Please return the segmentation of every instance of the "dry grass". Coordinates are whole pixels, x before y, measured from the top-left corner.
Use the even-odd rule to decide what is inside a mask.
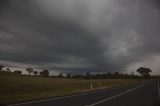
[[[93,84],[93,88],[96,89],[100,89],[113,86],[120,85],[129,84],[137,82],[136,80],[124,79],[115,79],[97,80],[92,80],[74,79],[64,79],[39,77],[31,76],[25,76],[19,75],[12,73],[4,72],[0,72],[0,103],[12,103],[29,100],[37,99],[55,96],[60,96],[77,93],[80,92],[89,91],[90,89],[90,85],[91,81]]]

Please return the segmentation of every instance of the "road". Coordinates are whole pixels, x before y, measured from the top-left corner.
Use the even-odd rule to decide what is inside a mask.
[[[64,97],[54,98],[43,100],[29,102],[12,105],[8,105],[11,106],[160,106],[159,97],[158,83],[159,81],[154,80],[150,81],[147,81],[144,83],[137,84],[128,86],[124,86],[112,88],[107,89],[93,92],[85,93],[74,95]]]

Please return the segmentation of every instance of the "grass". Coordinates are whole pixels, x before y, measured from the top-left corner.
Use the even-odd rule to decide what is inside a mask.
[[[0,72],[0,104],[5,103],[13,103],[25,101],[29,100],[45,98],[50,97],[62,96],[76,93],[89,91],[90,89],[90,85],[91,81],[93,84],[93,88],[94,90],[99,89],[116,86],[119,85],[124,85],[134,83],[138,82],[136,81],[138,80],[124,79],[115,79],[93,80],[75,79],[66,79],[50,78],[42,77],[30,76],[18,75],[14,73],[4,72]]]

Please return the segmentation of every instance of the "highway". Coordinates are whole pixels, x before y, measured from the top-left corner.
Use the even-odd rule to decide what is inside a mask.
[[[160,101],[159,103],[160,98],[159,97],[159,93],[160,93],[158,88],[159,82],[158,80],[150,80],[152,81],[148,81],[138,84],[137,84],[126,86],[121,86],[113,88],[110,88],[102,90],[86,93],[82,93],[80,94],[62,97],[57,98],[53,98],[42,100],[33,101],[16,104],[10,105],[8,106],[160,106]]]

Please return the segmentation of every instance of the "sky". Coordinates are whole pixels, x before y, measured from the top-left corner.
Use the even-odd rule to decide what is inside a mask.
[[[47,69],[56,73],[84,73],[88,72],[95,73],[120,72],[127,73],[136,72],[136,69],[142,66],[151,68],[153,70],[153,74],[160,74],[160,68],[159,66],[160,60],[160,1],[159,0],[1,0],[0,3],[0,64],[3,64],[9,67],[20,67],[24,68],[28,67],[32,67],[36,69]]]

